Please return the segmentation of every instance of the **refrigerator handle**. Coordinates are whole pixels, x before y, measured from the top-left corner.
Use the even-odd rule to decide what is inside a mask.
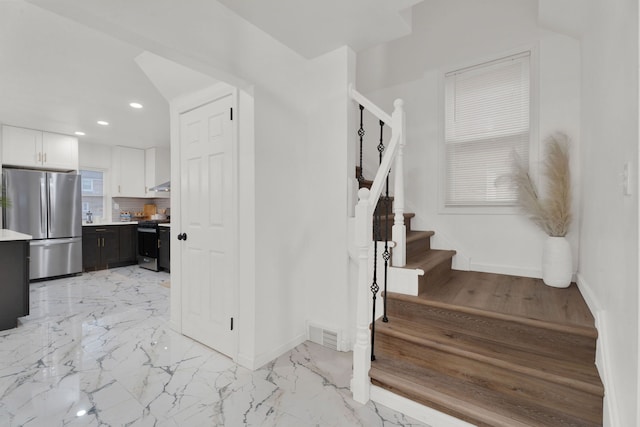
[[[48,192],[47,183],[48,181],[46,173],[41,179],[40,205],[40,213],[41,231],[48,239],[48,208],[49,204],[48,201]]]

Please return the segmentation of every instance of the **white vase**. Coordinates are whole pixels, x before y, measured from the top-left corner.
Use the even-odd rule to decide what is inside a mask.
[[[542,276],[543,280],[546,285],[558,288],[566,288],[571,284],[572,274],[572,256],[570,244],[565,237],[554,237],[548,236],[544,244],[543,250],[542,269]]]

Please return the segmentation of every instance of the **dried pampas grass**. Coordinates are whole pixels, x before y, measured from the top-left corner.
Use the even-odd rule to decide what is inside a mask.
[[[556,133],[548,138],[546,142],[547,154],[545,165],[544,175],[547,181],[546,196],[543,200],[539,194],[534,183],[529,174],[527,165],[517,158],[515,162],[516,170],[513,177],[518,190],[518,202],[522,209],[534,223],[538,225],[548,235],[554,237],[561,237],[566,235],[572,218],[571,213],[571,187],[568,151],[569,147],[569,138],[563,133]]]

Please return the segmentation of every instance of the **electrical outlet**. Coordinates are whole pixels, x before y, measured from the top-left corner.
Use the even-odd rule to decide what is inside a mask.
[[[120,208],[119,203],[115,203],[114,201],[114,208],[115,210],[119,210]]]
[[[623,171],[622,175],[623,181],[623,193],[625,196],[629,196],[632,194],[631,181],[631,166],[630,162],[626,162],[623,167]]]

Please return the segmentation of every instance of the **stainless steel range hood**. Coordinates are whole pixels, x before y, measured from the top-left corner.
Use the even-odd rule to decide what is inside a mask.
[[[170,181],[166,182],[156,186],[150,188],[149,191],[162,192],[170,192]]]

